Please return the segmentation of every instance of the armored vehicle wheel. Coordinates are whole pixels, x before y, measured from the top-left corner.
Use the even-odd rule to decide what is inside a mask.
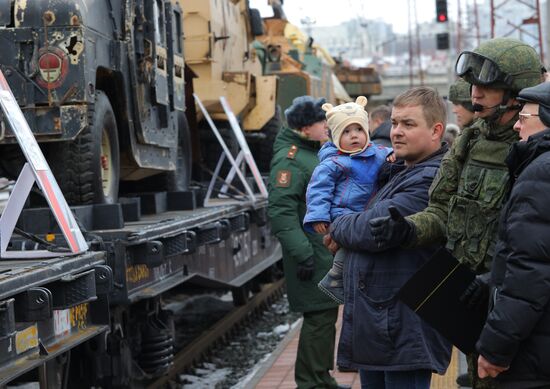
[[[53,171],[69,204],[76,205],[99,203],[112,203],[117,201],[120,175],[119,168],[120,155],[116,119],[110,101],[104,92],[97,90],[93,112],[90,112],[90,124],[73,142],[63,142],[52,147],[53,154],[50,159]]]
[[[188,122],[185,114],[180,112],[178,115],[178,146],[177,155],[176,170],[165,173],[166,189],[169,191],[184,191],[188,190],[191,176],[192,158],[191,142]]]

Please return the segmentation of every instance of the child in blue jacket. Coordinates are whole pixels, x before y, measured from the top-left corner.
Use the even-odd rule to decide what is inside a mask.
[[[318,154],[320,163],[313,172],[306,194],[307,210],[303,223],[306,231],[326,234],[331,221],[343,214],[363,211],[371,198],[377,191],[376,183],[379,169],[393,149],[369,143],[368,113],[365,109],[367,98],[359,95],[355,103],[346,103],[334,107],[327,102],[321,107],[325,110],[332,141],[324,144]],[[340,249],[335,255],[332,268],[318,284],[319,288],[338,303],[343,304],[343,260],[345,256],[344,250]]]

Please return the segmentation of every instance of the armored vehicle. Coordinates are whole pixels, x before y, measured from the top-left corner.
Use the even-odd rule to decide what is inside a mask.
[[[275,75],[279,79],[276,100],[277,104],[281,112],[290,106],[295,97],[303,95],[326,98],[328,102],[335,104],[351,101],[351,99],[334,74],[333,69],[335,63],[330,55],[320,46],[313,43],[313,39],[309,37],[287,20],[279,1],[271,1],[273,16],[263,18],[264,34],[257,37],[256,46],[258,55],[261,59],[265,74]],[[276,135],[273,128],[268,128],[263,132],[268,140],[267,144],[272,144]],[[272,154],[271,150],[264,150],[260,158],[269,160]]]
[[[184,112],[185,102],[182,11],[177,2],[168,0],[48,1],[11,0],[0,2],[0,33],[3,54],[0,60],[0,67],[3,71],[70,204],[111,203],[117,201],[119,181],[134,181],[153,176],[168,190],[184,189],[188,186],[190,170],[190,152],[189,131]],[[13,176],[20,171],[22,156],[9,129],[3,127],[0,136],[1,170],[4,175]]]
[[[237,303],[246,299],[257,286],[258,278],[270,278],[282,256],[280,246],[271,232],[267,216],[267,199],[261,196],[216,201],[211,207],[202,206],[206,191],[189,187],[192,151],[191,142],[199,141],[206,129],[197,122],[193,91],[206,103],[218,123],[223,122],[214,88],[223,90],[244,125],[262,122],[248,119],[261,99],[260,85],[275,81],[275,76],[257,77],[257,62],[246,48],[252,34],[243,23],[245,40],[238,41],[217,25],[221,17],[233,28],[238,18],[249,18],[245,1],[229,0],[207,2],[220,12],[203,24],[204,14],[190,12],[184,19],[183,7],[201,6],[202,2],[167,0],[0,0],[0,66],[64,193],[75,213],[91,251],[74,256],[17,260],[0,259],[0,385],[38,380],[43,388],[142,387],[174,368],[176,336],[172,310],[168,309],[165,301],[179,296],[182,284],[233,291]],[[64,249],[64,240],[49,209],[26,207],[18,221],[19,232],[8,242],[11,250]],[[16,177],[25,161],[11,129],[2,120],[0,130],[0,175]],[[201,53],[189,48],[190,66],[184,64],[184,21],[193,25],[195,16],[204,35],[192,36],[186,42],[203,39],[211,50]],[[153,190],[118,200],[119,185]],[[198,77],[206,78],[219,75],[219,83],[203,89]],[[217,66],[224,49],[242,55]],[[245,69],[229,67],[233,63],[246,64]],[[274,116],[274,100],[267,121]]]
[[[349,94],[350,96],[354,98],[361,95],[368,97],[375,95],[380,95],[382,92],[382,84],[380,76],[376,69],[373,67],[353,67],[339,62],[335,70],[336,76]]]
[[[216,122],[230,148],[234,150],[236,142],[230,135],[227,118],[220,104],[219,97],[224,95],[232,109],[239,119],[261,171],[268,171],[270,160],[264,157],[272,146],[272,142],[267,139],[265,134],[270,132],[277,133],[281,126],[280,112],[277,108],[277,75],[264,75],[261,59],[262,48],[254,45],[256,37],[263,34],[262,21],[258,10],[248,8],[248,0],[180,0],[179,3],[184,12],[184,44],[186,64],[193,74],[192,85],[194,92],[199,96],[210,115]],[[210,166],[214,165],[221,149],[211,133],[200,111],[196,113],[191,106],[188,115],[190,123],[196,121],[200,130],[203,158]]]

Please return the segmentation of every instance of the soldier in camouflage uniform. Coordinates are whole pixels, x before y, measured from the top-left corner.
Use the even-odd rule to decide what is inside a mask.
[[[474,112],[470,94],[471,85],[462,79],[459,79],[449,87],[448,99],[453,105],[452,111],[456,117],[457,123],[461,130],[465,128],[469,127],[473,124],[475,112]],[[471,381],[468,373],[458,375],[456,382],[460,386],[471,386]],[[444,139],[449,143],[449,142],[445,137]]]
[[[302,96],[295,99],[285,113],[289,128],[283,128],[275,140],[269,183],[269,200],[268,209],[272,230],[280,242],[283,250],[283,262],[289,302],[291,310],[303,313],[303,322],[300,334],[295,366],[295,379],[298,389],[329,388],[339,387],[329,372],[334,366],[335,326],[338,311],[337,304],[316,286],[332,266],[332,256],[322,243],[322,235],[305,232],[302,224],[306,211],[306,189],[313,171],[319,162],[317,155],[320,148],[320,141],[327,140],[328,132],[325,114],[321,107],[326,100]]]
[[[453,105],[452,111],[456,117],[458,126],[462,129],[473,124],[474,118],[474,112],[470,94],[470,84],[462,79],[459,79],[449,87],[448,99]]]
[[[518,140],[518,134],[512,129],[521,107],[515,98],[520,90],[540,83],[543,69],[536,52],[531,46],[512,38],[496,38],[483,43],[472,52],[466,51],[460,54],[456,66],[456,74],[472,85],[471,96],[477,119],[472,126],[465,128],[441,163],[440,169],[430,189],[430,199],[428,207],[423,211],[405,218],[397,215],[370,220],[371,229],[379,248],[423,246],[439,241],[449,249],[458,260],[472,268],[478,275],[463,297],[470,307],[479,306],[488,299],[488,274],[494,252],[498,216],[510,186],[508,172],[505,160],[512,143]],[[474,388],[494,388],[494,381],[480,380],[477,374],[477,356],[469,355],[469,370]]]

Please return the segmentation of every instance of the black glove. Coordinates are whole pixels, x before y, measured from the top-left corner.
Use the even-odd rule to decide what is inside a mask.
[[[477,276],[475,278],[468,286],[460,297],[459,300],[463,303],[465,303],[468,309],[475,310],[479,310],[486,309],[488,303],[490,292],[490,287],[489,283],[490,279],[490,273],[485,273]]]
[[[369,221],[370,229],[379,250],[383,250],[407,244],[413,240],[415,236],[415,228],[413,224],[405,219],[400,213],[397,208],[390,206],[388,209],[390,216],[375,218]]]
[[[315,267],[314,266],[314,257],[312,256],[303,261],[298,263],[297,268],[296,277],[301,281],[307,281],[312,279],[314,274]]]

